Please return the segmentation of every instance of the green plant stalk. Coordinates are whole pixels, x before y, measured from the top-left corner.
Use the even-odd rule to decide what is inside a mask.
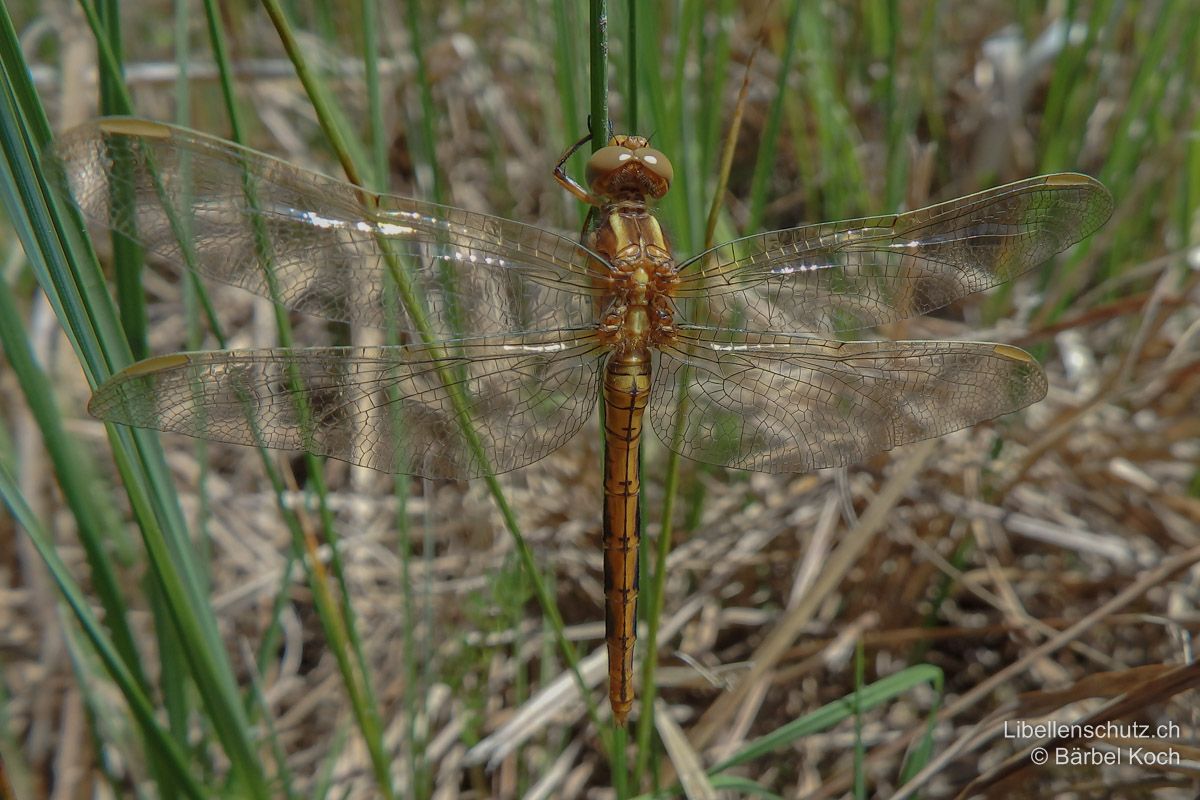
[[[627,0],[626,4],[627,26],[627,33],[625,50],[628,54],[626,84],[627,98],[626,96],[628,118],[627,125],[628,130],[635,133],[639,132],[638,106],[637,99],[638,77],[638,31],[637,0]]]
[[[177,544],[173,549],[174,531],[158,523],[156,505],[160,496],[146,493],[133,477],[134,464],[127,458],[126,449],[132,446],[139,472],[148,469],[152,459],[161,457],[161,451],[151,443],[132,436],[131,442],[114,449],[114,458],[125,483],[131,504],[143,533],[143,540],[153,567],[152,573],[165,597],[172,599],[167,607],[180,638],[183,642],[190,669],[217,733],[229,758],[234,774],[241,778],[251,796],[266,798],[270,795],[252,739],[242,705],[237,700],[237,692],[223,648],[201,643],[210,638],[211,609],[204,604],[187,563],[178,568]],[[120,439],[123,433],[114,430],[113,434]],[[192,601],[180,599],[192,596]]]
[[[607,0],[589,0],[590,108],[590,131],[592,135],[592,152],[596,151],[607,144],[609,127],[608,95],[608,21]]]
[[[318,500],[318,510],[324,537],[330,547],[331,565],[340,588],[341,605],[334,600],[324,568],[316,560],[315,546],[293,513],[285,507],[283,497],[284,485],[265,450],[260,448],[265,466],[275,491],[278,506],[291,531],[296,552],[307,553],[310,558],[301,561],[305,565],[325,632],[329,638],[361,732],[368,747],[377,781],[382,791],[391,796],[390,778],[382,737],[382,729],[368,663],[363,650],[342,564],[334,520],[328,506],[328,494],[320,461],[310,453],[305,454],[310,483]],[[218,62],[227,109],[235,131],[241,130],[231,70],[218,17],[213,10],[209,16],[209,28]],[[278,338],[284,347],[293,347],[290,324],[277,302],[274,308]],[[267,274],[273,297],[278,297],[271,274]],[[260,244],[265,241],[265,232],[260,230],[258,236]],[[288,42],[295,48],[295,42],[288,29]],[[354,651],[355,663],[349,660],[348,650]]]
[[[901,73],[900,42],[904,26],[897,0],[886,0],[886,58],[888,65],[885,81],[887,144],[886,179],[883,198],[885,208],[899,208],[905,200],[911,160],[906,153],[907,142],[914,137],[914,126],[921,106],[918,94],[919,86],[910,84],[902,90],[897,84]],[[936,41],[933,22],[936,18],[936,6],[929,3],[922,14],[920,46],[913,55],[921,67],[917,73],[923,75],[933,73],[931,60]]]
[[[909,751],[906,756],[900,772],[900,783],[904,784],[924,768],[929,762],[934,750],[935,742],[935,735],[943,691],[942,674],[940,670],[932,684],[934,691],[934,700],[927,714],[926,730],[920,739]]]
[[[659,15],[663,8],[657,3],[637,3],[639,39],[639,62],[655,66],[641,69],[638,74],[640,116],[649,119],[655,130],[657,146],[668,148],[679,140],[678,127],[668,107],[662,71],[658,66],[662,56],[656,49],[660,40]],[[659,207],[659,216],[667,221],[678,242],[686,242],[691,245],[690,233],[687,227],[690,223],[682,212],[683,204],[677,194],[669,192]]]
[[[389,183],[388,138],[383,109],[379,71],[380,47],[379,0],[364,0],[359,34],[362,40],[373,174],[372,188],[386,192]],[[396,524],[399,536],[399,550],[401,593],[405,618],[411,620],[416,616],[410,565],[412,555],[408,515],[409,477],[396,475],[393,485],[397,501]],[[405,749],[413,797],[426,797],[433,791],[430,776],[422,756],[425,746],[425,734],[419,723],[424,705],[419,702],[405,702],[407,745]],[[416,651],[414,624],[402,625],[404,671],[407,686],[414,688],[415,692],[406,692],[406,700],[418,700],[423,682]],[[398,344],[398,335],[390,329],[387,334],[389,344]]]
[[[406,6],[409,37],[416,66],[416,76],[422,112],[418,125],[420,132],[416,145],[430,169],[431,179],[430,193],[435,203],[443,204],[447,202],[446,193],[436,153],[436,137],[433,125],[434,107],[424,50],[424,41],[420,30],[419,3],[411,2]],[[318,108],[318,117],[323,117]]]
[[[863,193],[864,182],[856,150],[862,138],[850,117],[837,76],[831,44],[831,30],[822,10],[811,4],[797,3],[801,15],[799,44],[811,60],[804,84],[809,90],[810,102],[815,114],[819,162],[828,178],[823,187],[823,210],[834,218],[847,216],[866,205]]]
[[[1098,48],[1105,49],[1111,47],[1118,30],[1117,19],[1121,12],[1121,5],[1109,0],[1100,0],[1089,4],[1084,41],[1077,47],[1068,40],[1055,63],[1045,111],[1041,122],[1040,171],[1050,172],[1077,167],[1079,155],[1083,148],[1084,138],[1077,133],[1087,128],[1087,119],[1093,112],[1105,89],[1106,79],[1101,72],[1088,70],[1087,54]],[[1076,13],[1069,4],[1065,16],[1065,24],[1075,24]]]
[[[6,149],[8,167],[23,170],[21,178],[10,172],[8,186],[23,185],[19,200],[26,213],[42,215],[30,227],[38,240],[27,253],[91,381],[111,370],[111,364],[129,360],[93,255],[83,240],[75,233],[83,227],[75,216],[73,225],[67,225],[60,205],[46,205],[48,194],[43,171],[32,164],[50,137],[36,94],[28,84],[28,71],[5,58],[7,101],[20,97],[27,121],[20,133],[16,128],[17,111],[10,102],[3,114],[6,145],[23,140],[26,144]],[[187,572],[187,564],[176,559],[187,550],[186,538],[178,536],[180,515],[161,477],[166,471],[151,440],[112,432],[131,453],[137,451],[142,467],[135,477],[123,452],[115,453],[137,513],[142,516],[144,539],[158,578],[187,600],[171,610],[194,670],[210,670],[195,676],[196,684],[213,715],[214,727],[230,757],[234,774],[239,777],[249,796],[266,797],[265,785],[242,729],[237,728],[238,709],[230,673],[205,655],[214,649],[215,625],[210,617],[192,612],[197,598],[193,573]],[[6,13],[2,14],[4,36],[16,36]],[[16,58],[20,48],[0,48]],[[72,256],[67,259],[60,246],[71,247]],[[172,527],[160,529],[159,518]]]
[[[658,631],[662,616],[665,594],[666,565],[674,530],[674,509],[678,498],[681,458],[680,454],[687,401],[686,389],[687,381],[684,377],[676,403],[679,407],[676,417],[677,423],[673,430],[665,476],[662,524],[657,544],[655,565],[648,593],[647,633],[644,647],[642,688],[644,709],[651,708],[656,691],[655,675]],[[702,249],[712,246],[731,168],[747,100],[747,95],[754,58],[753,53],[746,66],[745,74],[718,165],[717,184],[710,204]],[[637,736],[638,754],[634,775],[636,782],[640,782],[648,767],[651,748],[652,713],[639,716]]]
[[[596,708],[579,671],[576,651],[566,636],[562,619],[538,572],[536,561],[520,529],[514,512],[508,503],[498,479],[493,475],[487,475],[484,479],[514,541],[520,559],[526,570],[544,612],[550,620],[555,636],[573,674],[593,721],[598,724]],[[413,322],[419,337],[436,357],[441,351],[407,271],[391,249],[387,240],[381,237],[377,240],[400,299]],[[435,372],[447,390],[466,445],[481,465],[488,465],[488,460],[482,442],[472,424],[470,411],[448,367],[440,362]],[[303,57],[275,0],[263,0],[293,60],[303,62]],[[310,91],[311,71],[297,65],[297,71],[310,95],[323,129],[329,134],[332,117],[322,94]],[[350,154],[342,149],[344,138],[338,133],[329,137],[341,163],[350,162]],[[352,170],[348,175],[352,181],[358,170]]]
[[[865,654],[861,632],[855,644],[854,676],[855,682],[855,690],[851,696],[850,704],[853,710],[854,730],[854,753],[853,757],[854,795],[858,800],[865,800],[867,791],[865,771],[865,762],[866,752],[863,734],[864,710],[861,705],[861,697],[865,675]]]
[[[736,753],[712,766],[707,773],[714,775],[790,745],[804,737],[830,728],[858,714],[862,714],[906,693],[918,685],[929,684],[940,693],[944,678],[941,670],[930,665],[917,665],[862,687],[850,695],[832,702],[748,743]]]
[[[151,685],[141,669],[141,657],[128,624],[128,609],[121,592],[120,583],[105,546],[105,531],[115,522],[113,510],[96,502],[95,477],[90,471],[90,464],[79,457],[64,427],[56,405],[52,401],[53,387],[29,354],[25,331],[17,325],[20,317],[6,282],[0,285],[0,336],[8,362],[25,396],[30,399],[29,407],[57,472],[60,486],[81,527],[80,537],[105,615],[105,620],[118,654],[142,688]],[[36,239],[22,237],[26,253],[43,253],[57,249],[58,244],[52,235],[53,223],[45,217],[31,217],[21,211],[33,210],[38,189],[29,173],[23,179],[15,174],[13,167],[23,160],[18,154],[19,134],[9,123],[14,116],[6,113],[0,121],[0,137],[6,158],[4,175],[5,201],[11,219],[21,232],[27,232]],[[18,185],[25,197],[12,196],[6,189]]]
[[[649,607],[643,659],[642,709],[652,708],[656,689],[655,679],[658,630],[663,612],[667,564],[674,527],[674,509],[678,496],[682,440],[687,417],[687,371],[685,367],[679,380],[680,390],[675,402],[678,407],[666,471],[662,522],[657,544],[655,567],[649,593]],[[753,52],[748,61],[744,78],[721,155],[717,185],[710,207],[705,233],[704,250],[712,246],[720,210],[723,204],[746,104],[749,81],[754,59]],[[643,714],[639,718],[637,737],[638,755],[635,771],[635,782],[639,782],[648,765],[653,714]]]
[[[243,128],[236,95],[235,81],[220,16],[220,11],[213,0],[204,0],[203,4],[209,40],[218,74],[218,82],[226,110],[232,140],[240,143],[245,141],[245,132]]]
[[[135,358],[144,358],[148,353],[148,323],[144,295],[141,284],[144,262],[140,247],[129,238],[114,234],[111,238],[118,302],[125,335]],[[108,115],[124,115],[131,113],[131,100],[121,80],[122,71],[101,71],[99,84],[101,113]],[[114,0],[101,0],[95,4],[98,21],[103,28],[103,37],[114,61],[120,66],[123,62],[123,53],[119,6]],[[114,198],[114,208],[119,208],[128,213],[129,206],[119,198]],[[128,165],[115,158],[114,169],[127,169]]]
[[[559,139],[565,143],[575,141],[580,137],[578,119],[579,108],[577,87],[578,81],[578,61],[575,50],[571,45],[574,35],[571,12],[576,7],[570,3],[552,3],[553,13],[555,57],[554,81],[560,113],[565,131]],[[577,214],[572,227],[579,227],[584,223],[587,211],[584,206],[571,202],[569,207]],[[566,166],[570,170],[572,162],[577,166],[581,158],[577,153]]]
[[[291,534],[294,551],[309,556],[301,561],[305,568],[323,629],[329,641],[361,733],[371,758],[377,784],[386,797],[393,796],[388,765],[369,668],[357,632],[355,618],[346,585],[335,526],[328,504],[328,494],[320,461],[310,453],[305,454],[310,484],[317,498],[322,531],[330,547],[332,569],[341,589],[342,604],[338,604],[330,590],[328,575],[316,556],[316,546],[295,514],[287,508],[284,499],[284,484],[265,448],[259,447],[261,458],[275,494],[277,506]],[[206,0],[210,34],[228,114],[235,138],[240,137],[242,129],[230,62],[219,17],[210,0]],[[294,346],[287,315],[277,301],[274,310],[278,340],[284,348]],[[263,264],[268,262],[264,231],[255,229]],[[268,272],[268,283],[273,299],[278,297],[272,274]],[[246,191],[250,204],[255,204],[252,188],[247,186]],[[214,330],[219,331],[221,325],[213,318]]]
[[[1105,155],[1106,161],[1099,175],[1116,197],[1122,197],[1135,188],[1139,165],[1145,155],[1148,142],[1142,131],[1151,131],[1161,119],[1160,108],[1169,83],[1169,73],[1163,66],[1177,60],[1168,50],[1172,42],[1184,47],[1179,35],[1185,24],[1194,25],[1195,19],[1178,0],[1171,0],[1154,17],[1153,26],[1140,46],[1136,69],[1130,81],[1127,102],[1121,104],[1121,117],[1113,126],[1115,133]],[[1074,248],[1069,259],[1052,273],[1043,270],[1044,282],[1053,279],[1056,289],[1050,290],[1032,324],[1043,325],[1055,322],[1070,308],[1070,294],[1064,287],[1077,287],[1084,277],[1076,275],[1095,243],[1095,238],[1083,242]],[[1122,221],[1124,230],[1111,232],[1109,250],[1096,269],[1101,273],[1090,278],[1101,280],[1112,277],[1112,265],[1126,263],[1141,257],[1135,250],[1150,219],[1151,203],[1144,203],[1127,213]],[[1115,23],[1103,32],[1108,41],[1117,34]],[[1098,79],[1092,83],[1094,98],[1102,91],[1102,83]],[[1084,118],[1094,106],[1090,104],[1078,111]],[[1113,12],[1114,16],[1128,9],[1118,3]]]
[[[266,741],[269,746],[275,765],[275,783],[282,786],[284,796],[289,800],[299,800],[294,790],[294,777],[287,762],[287,755],[273,722],[270,711],[270,705],[265,695],[260,673],[252,668],[247,671],[250,684],[250,695],[253,705],[258,712],[266,729]],[[246,663],[253,665],[256,661],[252,653],[246,652]]]
[[[701,59],[702,72],[697,91],[711,98],[723,97],[727,78],[731,70],[731,25],[717,24],[715,41],[705,42],[701,56],[711,53],[711,57]],[[699,128],[702,136],[698,161],[699,168],[692,174],[697,177],[708,175],[715,165],[725,119],[723,114],[709,111],[703,115]],[[732,14],[733,0],[720,0],[716,14],[719,19],[727,18]]]
[[[781,128],[784,105],[781,99],[787,95],[787,84],[792,62],[799,47],[802,25],[801,0],[795,0],[791,5],[785,47],[781,55],[776,87],[776,100],[772,103],[759,147],[750,192],[750,211],[746,228],[750,232],[758,231],[762,225],[762,220],[770,187],[770,178],[774,174],[778,141]]]
[[[91,605],[80,587],[73,581],[69,568],[60,559],[51,538],[25,501],[7,465],[0,463],[0,496],[45,563],[64,600],[75,616],[84,635],[122,693],[141,729],[143,740],[157,761],[166,767],[175,787],[189,797],[201,800],[212,795],[192,777],[186,754],[167,730],[160,726],[153,706],[138,678],[127,668],[123,658],[104,633],[104,625],[96,618]]]
[[[379,71],[380,50],[379,43],[381,29],[379,19],[379,0],[362,0],[362,11],[359,35],[362,41],[365,83],[368,105],[368,122],[370,133],[370,147],[372,174],[368,186],[377,191],[386,191],[388,187],[388,140],[384,117]]]
[[[169,601],[148,584],[147,591],[152,598],[161,674],[162,699],[172,731],[183,747],[187,745],[194,697],[188,690],[187,660],[182,656],[183,646],[170,622],[170,615],[166,607]],[[188,3],[183,0],[174,0],[175,63],[178,70],[174,88],[177,123],[186,124],[190,107],[189,42],[190,16]],[[204,565],[202,577],[209,579],[212,561],[208,523],[210,516],[210,499],[208,491],[208,474],[207,443],[197,438],[193,445],[199,472],[197,477],[198,497],[196,549]],[[187,329],[187,350],[199,350],[204,337],[199,314],[204,310],[203,299],[195,290],[195,281],[185,280],[182,285]],[[211,592],[211,584],[206,582],[205,590]],[[117,83],[123,91],[125,85]]]
[[[687,81],[689,59],[693,51],[702,46],[701,39],[704,33],[703,18],[706,8],[699,0],[685,0],[679,10],[679,29],[677,50],[671,68],[672,91],[668,97],[666,120],[670,126],[670,137],[673,144],[672,157],[676,171],[686,175],[700,175],[699,152],[695,139],[690,133],[696,121],[686,100],[692,88]],[[682,227],[676,232],[689,249],[697,250],[702,240],[701,225],[703,201],[703,188],[698,181],[687,181],[666,197],[682,203],[681,213]]]
[[[236,107],[234,104],[234,97],[232,87],[232,79],[229,71],[226,67],[224,71],[224,76],[223,87],[225,91],[226,100],[230,105],[231,116],[235,129],[241,130],[239,125],[238,127],[237,120]],[[219,54],[223,53],[223,45],[219,25],[216,24],[216,14],[210,14],[210,31],[214,32],[215,41],[214,48]],[[111,58],[104,58],[105,48],[102,39],[100,47],[102,55],[102,64],[111,66],[116,62]],[[189,568],[190,564],[190,560],[181,555],[181,564],[185,570]],[[282,497],[281,492],[282,488],[280,483],[277,479],[274,483],[276,487],[277,495],[277,499]],[[322,616],[323,621],[328,625],[330,624],[331,614],[327,610]],[[194,607],[198,607],[202,601],[202,597],[195,602],[188,604]],[[318,598],[319,610],[321,606],[320,599],[322,594],[319,588],[316,594]],[[215,324],[215,316],[213,316],[214,328],[218,333],[218,338],[223,338],[219,336],[219,326]],[[220,649],[219,641],[208,649],[216,650]],[[155,478],[155,472],[148,473],[150,478],[153,482]],[[229,689],[232,689],[232,681],[227,681]],[[370,742],[370,730],[365,731]],[[130,476],[126,476],[127,487],[130,480]],[[153,551],[150,547],[150,543],[148,543],[148,550],[153,553]],[[298,531],[298,527],[293,526],[293,531]],[[176,549],[182,554],[183,550],[179,548]],[[119,438],[124,438],[121,434],[117,434]],[[324,518],[328,520],[330,519],[327,514]],[[227,64],[227,59],[220,59],[223,61]],[[327,589],[325,593],[327,600],[328,594]],[[214,629],[213,637],[215,640],[215,626]],[[382,758],[377,762],[382,764]],[[268,459],[264,453],[264,460]],[[166,488],[159,491],[168,491]],[[334,624],[335,631],[338,626]],[[375,736],[377,743],[379,737]],[[239,759],[235,759],[235,766],[238,760]],[[134,442],[139,441],[135,437]],[[327,607],[332,608],[331,603]],[[212,627],[210,621],[210,625],[205,628]],[[247,759],[240,759],[244,762]],[[147,524],[143,520],[143,525]],[[213,695],[210,691],[209,696]],[[377,746],[376,751],[380,750]],[[358,707],[361,707],[361,702]],[[220,724],[217,728],[220,729]],[[353,680],[351,684],[353,687]]]
[[[943,671],[930,665],[916,665],[862,687],[851,694],[831,702],[764,735],[747,743],[736,752],[707,769],[705,774],[715,779],[725,772],[747,763],[791,748],[805,737],[828,730],[841,723],[878,707],[920,685],[929,684],[938,696],[942,695],[944,680]],[[678,796],[679,786],[675,786],[640,798],[668,798]]]

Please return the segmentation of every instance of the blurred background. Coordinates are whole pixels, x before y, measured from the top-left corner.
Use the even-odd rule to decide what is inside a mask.
[[[586,210],[551,179],[559,153],[587,132],[589,21],[586,3],[112,3],[9,2],[5,6],[4,316],[0,443],[6,516],[0,513],[0,753],[14,796],[615,797],[684,783],[690,796],[890,796],[906,784],[933,798],[973,789],[1011,796],[1195,796],[1192,649],[1200,523],[1200,216],[1200,7],[1194,2],[690,2],[651,4],[609,4],[610,98],[614,129],[646,134],[674,161],[676,181],[660,212],[680,257],[700,251],[731,118],[742,115],[715,238],[919,207],[1039,173],[1079,170],[1103,180],[1115,197],[1114,217],[1095,236],[1012,284],[881,332],[891,338],[963,338],[1014,343],[1037,355],[1050,377],[1048,398],[1024,411],[842,470],[767,476],[673,461],[652,434],[643,454],[647,594],[664,523],[672,543],[661,604],[654,714],[640,701],[628,739],[586,713],[488,485],[391,477],[342,464],[161,436],[112,432],[85,414],[91,382],[122,363],[105,287],[142,318],[147,354],[216,347],[197,286],[153,260],[133,286],[121,284],[122,245],[96,237],[102,280],[83,239],[39,210],[37,155],[47,136],[102,113],[129,112],[230,138],[232,107],[245,144],[307,168],[344,178],[331,129],[370,187],[500,215],[575,236]],[[604,703],[599,427],[595,420],[559,452],[500,481],[601,709]],[[1176,723],[1179,733],[1139,743],[1182,756],[1168,765],[1034,766],[1027,751],[1038,739],[1004,735],[1005,720]],[[205,286],[232,348],[276,344],[273,307],[241,291]],[[293,315],[296,342],[321,345],[345,332]],[[1087,739],[1059,744],[1084,753],[1121,746]]]

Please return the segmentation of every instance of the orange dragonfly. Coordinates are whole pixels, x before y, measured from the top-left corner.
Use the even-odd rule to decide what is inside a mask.
[[[1045,396],[1045,375],[1031,355],[1011,345],[962,341],[853,341],[843,335],[920,314],[1014,278],[1094,232],[1111,214],[1112,198],[1100,182],[1081,174],[1040,176],[906,213],[769,231],[722,244],[678,263],[648,203],[665,195],[674,176],[668,158],[639,136],[615,136],[589,159],[585,187],[567,175],[564,162],[586,139],[566,150],[555,169],[556,180],[592,208],[580,242],[526,224],[413,199],[373,193],[193,131],[134,118],[96,120],[59,138],[49,156],[87,220],[129,236],[159,258],[318,317],[401,332],[405,343],[393,346],[286,348],[183,353],[148,358],[109,378],[93,395],[88,410],[100,419],[232,443],[307,451],[391,473],[450,479],[476,479],[529,465],[564,445],[592,415],[600,395],[606,408],[603,535],[606,626],[612,714],[622,724],[632,707],[640,485],[638,458],[645,410],[663,443],[690,458],[716,465],[769,472],[800,472],[852,464],[882,450],[947,433],[1021,408]],[[112,208],[120,197],[132,198],[132,208]]]

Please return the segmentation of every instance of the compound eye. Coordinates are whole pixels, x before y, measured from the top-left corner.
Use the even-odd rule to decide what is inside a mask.
[[[645,147],[637,149],[634,154],[649,170],[669,184],[673,179],[673,168],[668,158],[660,151],[653,148]]]
[[[634,152],[622,146],[610,145],[598,150],[592,154],[587,163],[585,173],[588,185],[594,187],[597,181],[607,177],[634,157]]]

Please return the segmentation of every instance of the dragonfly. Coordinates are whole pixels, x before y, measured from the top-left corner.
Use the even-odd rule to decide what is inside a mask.
[[[47,152],[50,167],[89,223],[129,237],[154,256],[207,279],[243,288],[301,313],[391,331],[396,345],[246,349],[160,355],[135,363],[99,385],[88,408],[99,419],[224,442],[310,452],[381,471],[440,479],[474,479],[528,466],[565,445],[602,403],[605,409],[602,541],[610,706],[620,725],[633,709],[641,482],[639,456],[646,416],[664,444],[683,456],[709,464],[778,474],[852,465],[883,450],[947,433],[1023,408],[1046,395],[1046,377],[1032,355],[1010,344],[963,341],[873,341],[856,338],[860,332],[932,311],[1022,274],[1095,232],[1112,213],[1112,197],[1099,181],[1078,173],[1049,174],[903,213],[754,233],[678,261],[652,207],[675,179],[669,159],[640,136],[615,135],[589,158],[582,184],[564,166],[587,137],[566,150],[552,172],[562,187],[590,207],[580,239],[518,222],[411,198],[371,192],[201,133],[140,118],[103,118],[62,135]]]

